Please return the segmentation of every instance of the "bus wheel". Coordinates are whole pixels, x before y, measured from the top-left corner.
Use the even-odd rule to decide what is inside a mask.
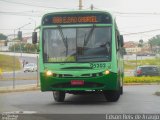
[[[58,102],[63,102],[65,98],[65,92],[63,91],[53,91],[53,96],[55,101]]]
[[[118,90],[119,91],[116,90],[114,91],[104,91],[104,95],[107,101],[110,102],[114,102],[118,101],[118,100],[120,96],[120,91]]]

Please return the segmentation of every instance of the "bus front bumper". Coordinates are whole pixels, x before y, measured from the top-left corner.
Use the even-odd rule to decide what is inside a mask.
[[[42,91],[76,91],[97,90],[117,90],[119,87],[119,82],[117,78],[117,74],[112,72],[108,75],[106,75],[95,77],[83,77],[65,78],[60,78],[51,76],[49,77],[47,76],[43,73],[40,74],[41,90]],[[80,85],[74,85],[70,82],[73,81],[78,81],[76,80],[80,81],[84,81],[84,83]]]

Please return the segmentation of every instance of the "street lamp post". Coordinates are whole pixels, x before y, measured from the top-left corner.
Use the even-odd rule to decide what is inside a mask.
[[[32,24],[30,22],[26,24],[25,24],[17,29],[19,30],[19,31],[26,26]],[[22,58],[22,40],[20,40],[20,46],[21,56]],[[21,39],[22,39],[22,38],[21,37]]]
[[[15,42],[14,41],[16,37],[15,38],[16,33],[15,35],[16,30],[17,30],[21,31],[19,30],[26,26],[32,23],[30,23],[30,22],[16,29],[14,29],[14,38],[13,43],[14,51],[13,64],[13,90],[15,87],[15,76],[16,78],[15,73]],[[21,41],[20,44],[21,56],[22,58],[22,52],[21,45]]]
[[[38,54],[36,58],[37,60],[36,59],[37,64],[37,88],[39,85],[39,67]],[[34,22],[34,28],[36,28],[36,21],[34,19],[30,18],[28,18]],[[35,32],[35,29],[34,30]],[[35,54],[36,54],[36,53],[35,52]]]

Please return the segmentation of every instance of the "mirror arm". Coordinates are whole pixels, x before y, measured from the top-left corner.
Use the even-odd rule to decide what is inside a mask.
[[[38,26],[34,29],[34,32],[42,27],[40,25]]]

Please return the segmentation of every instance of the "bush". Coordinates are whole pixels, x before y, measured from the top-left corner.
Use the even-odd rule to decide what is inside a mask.
[[[160,76],[156,76],[152,77],[125,77],[124,79],[124,83],[160,83]]]

